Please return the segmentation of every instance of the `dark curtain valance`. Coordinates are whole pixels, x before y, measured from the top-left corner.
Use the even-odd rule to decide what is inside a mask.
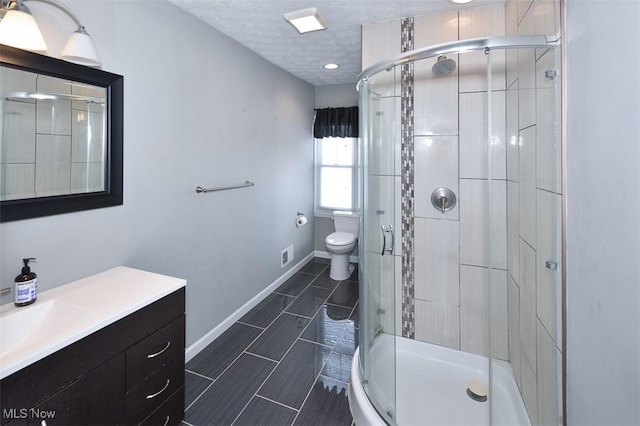
[[[358,106],[354,107],[345,107],[317,109],[314,126],[314,138],[320,138],[331,137],[354,138],[358,138],[358,117],[359,119]]]

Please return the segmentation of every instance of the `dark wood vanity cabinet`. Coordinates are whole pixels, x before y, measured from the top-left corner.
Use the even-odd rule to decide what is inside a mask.
[[[0,382],[0,406],[2,413],[1,424],[13,426],[22,425],[41,425],[43,420],[49,425],[115,425],[119,424],[172,425],[179,424],[183,418],[184,406],[185,292],[183,288],[159,300],[7,377]]]

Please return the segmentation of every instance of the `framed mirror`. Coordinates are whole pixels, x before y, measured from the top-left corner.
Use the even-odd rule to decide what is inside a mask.
[[[123,76],[2,45],[0,49],[0,222],[12,221],[119,205],[123,204]]]

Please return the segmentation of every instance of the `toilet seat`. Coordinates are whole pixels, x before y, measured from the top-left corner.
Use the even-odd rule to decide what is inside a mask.
[[[346,246],[354,243],[356,238],[355,235],[347,232],[334,232],[326,237],[325,242],[330,245],[335,246]]]

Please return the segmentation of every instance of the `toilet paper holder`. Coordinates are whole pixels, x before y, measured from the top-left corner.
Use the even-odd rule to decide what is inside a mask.
[[[296,227],[300,227],[305,226],[308,220],[304,214],[298,210],[295,222],[296,226]]]

